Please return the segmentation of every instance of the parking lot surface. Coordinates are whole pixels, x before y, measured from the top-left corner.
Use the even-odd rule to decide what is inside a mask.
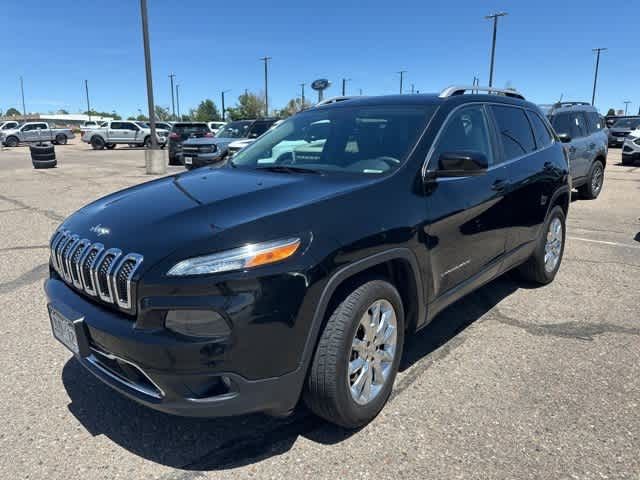
[[[146,409],[112,391],[82,369],[67,350],[51,337],[42,285],[48,270],[48,239],[58,224],[69,214],[99,196],[152,178],[145,175],[142,149],[93,150],[78,142],[56,149],[60,166],[50,170],[33,170],[25,147],[0,150],[0,361],[0,459],[0,479],[142,479],[185,480],[211,478],[450,478],[640,479],[640,167],[620,166],[620,149],[610,149],[602,195],[595,201],[574,200],[570,207],[565,257],[554,284],[536,289],[506,276],[493,282],[444,311],[431,324],[409,340],[390,403],[372,423],[359,431],[347,432],[316,419],[302,408],[289,418],[277,419],[259,415],[222,419],[189,419],[174,417]]]

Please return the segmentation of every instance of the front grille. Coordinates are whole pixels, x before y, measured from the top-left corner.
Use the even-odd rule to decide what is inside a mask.
[[[196,154],[199,152],[199,148],[197,147],[193,147],[183,146],[182,149],[183,153]]]
[[[611,132],[612,136],[619,137],[625,137],[629,134],[625,132]]]
[[[119,249],[113,248],[107,249],[100,243],[93,243],[87,239],[83,239],[67,230],[59,230],[54,234],[50,243],[51,253],[51,262],[55,270],[65,282],[86,294],[93,297],[97,297],[104,302],[113,304],[130,313],[134,311],[132,295],[133,291],[133,276],[142,263],[143,259],[141,255],[133,253],[125,254]]]

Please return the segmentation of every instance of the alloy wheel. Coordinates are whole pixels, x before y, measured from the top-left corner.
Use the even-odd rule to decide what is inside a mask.
[[[545,246],[545,252],[544,259],[545,271],[549,273],[553,272],[557,266],[559,262],[562,250],[563,234],[563,227],[559,217],[554,217],[549,225]]]
[[[348,386],[353,400],[360,405],[365,405],[371,402],[382,390],[391,374],[396,353],[397,339],[397,319],[395,310],[391,303],[383,298],[372,303],[360,320],[354,336],[348,361]]]

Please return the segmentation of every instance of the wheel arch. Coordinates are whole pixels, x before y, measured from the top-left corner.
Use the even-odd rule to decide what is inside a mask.
[[[420,319],[425,317],[426,311],[423,284],[417,259],[411,250],[404,248],[394,248],[364,258],[347,265],[336,272],[329,279],[322,292],[314,313],[304,349],[302,361],[303,371],[307,371],[317,347],[320,336],[330,312],[351,291],[368,279],[375,277],[387,278],[398,290],[402,298],[405,316],[405,329],[409,332],[415,331]]]

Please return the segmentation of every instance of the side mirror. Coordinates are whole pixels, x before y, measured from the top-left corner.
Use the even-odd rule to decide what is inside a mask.
[[[558,137],[562,143],[568,143],[572,140],[570,135],[565,133],[562,133],[558,134]]]
[[[447,152],[440,155],[438,162],[439,169],[434,173],[439,177],[456,177],[481,175],[487,172],[488,166],[488,159],[482,152]]]

